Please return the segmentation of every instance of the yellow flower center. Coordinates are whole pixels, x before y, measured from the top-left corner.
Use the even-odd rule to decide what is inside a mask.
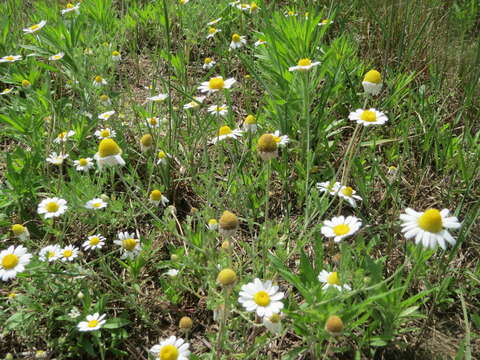
[[[244,120],[246,124],[253,125],[251,124],[256,124],[256,117],[253,115],[249,115],[244,119],[246,120]]]
[[[56,256],[56,253],[53,251],[48,251],[47,255],[47,259],[48,257],[49,259]]]
[[[15,57],[11,56],[7,56],[6,59],[6,60],[11,61],[15,60]]]
[[[47,212],[52,213],[57,212],[59,209],[59,205],[55,202],[50,202],[46,205],[45,209],[46,207]]]
[[[93,202],[93,207],[96,208],[98,208],[102,206],[102,203],[100,202],[95,202],[94,204]]]
[[[299,66],[310,66],[312,63],[313,62],[309,59],[307,58],[303,58],[299,60],[297,64]]]
[[[100,96],[100,100],[103,102],[105,102],[109,100],[109,97],[106,95],[104,94]]]
[[[206,59],[205,57],[204,64],[209,64],[214,60],[211,58],[207,57]]]
[[[100,134],[103,137],[109,137],[110,135],[110,130],[106,129],[105,129],[101,131]]]
[[[277,143],[278,143],[275,138],[276,137],[271,134],[264,134],[259,138],[258,143],[258,150],[262,152],[264,152],[271,153],[276,151],[277,149]]]
[[[433,233],[438,233],[443,229],[443,225],[442,218],[440,212],[436,209],[432,208],[427,210],[418,218],[417,222],[420,228],[426,231]]]
[[[84,166],[88,165],[88,160],[84,158],[80,158],[79,160],[79,164],[80,166]]]
[[[220,136],[231,134],[232,132],[231,128],[229,126],[225,125],[226,126],[223,126],[219,129],[218,134]]]
[[[327,283],[330,285],[340,285],[340,281],[337,272],[333,272],[329,274],[327,278]]]
[[[117,51],[113,51],[112,54],[112,56],[118,56],[121,54]]]
[[[377,84],[381,83],[381,73],[376,70],[371,70],[365,75],[364,80],[364,81]]]
[[[62,139],[66,137],[67,136],[67,132],[65,131],[63,132],[62,132],[57,136]]]
[[[94,328],[98,326],[99,322],[98,320],[89,320],[87,326],[90,328]]]
[[[149,118],[149,124],[153,126],[156,126],[158,123],[157,119],[155,118]]]
[[[222,77],[214,77],[209,80],[209,84],[208,84],[210,89],[219,90],[224,88],[224,81]]]
[[[95,82],[100,83],[104,80],[103,79],[101,76],[96,76],[95,78]]]
[[[153,190],[150,194],[150,199],[154,201],[160,201],[162,196],[162,195],[161,191],[157,190]]]
[[[25,79],[24,81],[23,79],[21,83],[23,87],[29,87],[31,84],[31,82]]]
[[[121,149],[120,148],[114,140],[108,138],[102,140],[99,145],[99,149],[98,150],[101,157],[105,157],[110,156],[117,155],[121,153]]]
[[[173,345],[169,344],[162,347],[160,351],[158,356],[160,360],[177,360],[179,356],[179,352],[177,348]]]
[[[211,34],[215,34],[217,31],[217,29],[213,27],[211,27],[208,29],[208,33]]]
[[[98,245],[100,242],[100,238],[96,236],[95,236],[91,238],[90,237],[89,244],[92,246]]]
[[[342,189],[342,194],[348,197],[351,197],[353,194],[353,189],[350,187],[348,186]]]
[[[164,151],[159,151],[158,156],[161,160],[162,159],[166,158],[167,155],[166,154]]]
[[[241,39],[240,35],[235,33],[235,34],[232,35],[232,41],[236,43],[241,41]]]
[[[229,211],[224,211],[219,221],[220,228],[224,229],[225,230],[233,230],[237,228],[239,224],[238,217],[233,213]]]
[[[9,270],[15,268],[19,262],[19,259],[17,255],[13,254],[8,254],[4,256],[2,260],[2,267],[7,270]]]
[[[148,147],[152,146],[153,142],[153,139],[151,135],[150,134],[146,134],[144,135],[143,135],[140,141],[141,143],[144,147]]]
[[[212,218],[212,220],[211,218],[208,222],[209,225],[216,225],[218,224],[217,220]]]
[[[262,291],[258,291],[254,296],[254,301],[257,305],[262,306],[264,307],[269,305],[270,301],[270,297],[266,291],[260,290]]]
[[[71,250],[64,250],[63,253],[63,257],[68,258],[72,256],[73,255],[73,251]]]
[[[11,229],[14,234],[15,235],[17,236],[23,234],[26,230],[26,229],[23,225],[19,224],[15,224],[13,225],[12,225]]]
[[[254,2],[253,1],[250,5],[250,10],[253,11],[254,11],[258,9],[258,5]]]
[[[347,234],[350,230],[350,227],[346,224],[340,224],[333,227],[333,232],[334,230],[335,235],[339,236]]]
[[[364,110],[360,117],[361,119],[362,120],[368,122],[375,122],[376,120],[376,116],[375,112],[368,110]]]
[[[136,246],[137,245],[137,241],[136,240],[132,238],[129,238],[122,241],[122,247],[128,251],[132,251]]]
[[[69,2],[66,6],[67,9],[71,9],[74,8],[74,5],[70,3]]]
[[[288,15],[291,16],[293,16],[295,14],[294,11],[290,10],[289,12],[288,10]]]
[[[37,30],[40,26],[37,24],[35,24],[31,26],[30,29],[31,30]]]
[[[280,143],[281,139],[279,136],[277,136],[273,135],[273,138],[276,143]]]
[[[325,19],[321,21],[321,24],[325,25],[329,22],[328,19]]]

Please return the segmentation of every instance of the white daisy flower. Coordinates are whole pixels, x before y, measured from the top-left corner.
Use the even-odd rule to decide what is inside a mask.
[[[169,96],[167,93],[161,93],[159,94],[151,97],[147,97],[146,101],[159,102],[166,100]]]
[[[381,74],[376,70],[369,70],[364,77],[362,84],[364,90],[367,94],[376,95],[377,95],[381,92],[383,85]]]
[[[208,30],[208,34],[206,38],[208,38],[206,39],[212,38],[218,33],[222,31],[223,30],[213,27],[209,27]]]
[[[62,250],[59,245],[49,245],[47,246],[42,248],[39,253],[39,258],[41,261],[52,262],[59,259],[61,256],[61,252]]]
[[[326,181],[328,182],[324,182],[318,183],[316,185],[317,189],[321,192],[327,192],[331,195],[337,195],[341,187],[341,183],[332,181]]]
[[[0,63],[9,62],[11,63],[14,62],[22,60],[22,56],[20,55],[9,55],[7,56],[3,56],[5,57],[0,58]]]
[[[46,161],[54,165],[62,165],[65,159],[70,155],[66,154],[61,154],[63,153],[57,154],[56,152],[52,152],[46,159]]]
[[[176,277],[179,273],[179,271],[175,269],[171,269],[166,272],[165,271],[165,275],[167,275],[171,277]]]
[[[370,110],[359,109],[349,114],[349,119],[358,123],[356,124],[362,124],[365,126],[376,125],[380,125],[384,124],[388,121],[388,117],[382,112],[378,111],[373,108],[368,109]]]
[[[259,46],[267,43],[267,41],[262,39],[260,39],[258,40],[254,43],[255,48],[256,47],[258,47]]]
[[[220,141],[230,138],[237,139],[237,138],[242,136],[243,134],[242,130],[238,129],[236,129],[232,130],[229,126],[225,125],[219,129],[217,137],[216,137],[211,140],[212,145]]]
[[[208,112],[213,115],[218,116],[225,117],[228,113],[228,106],[225,104],[224,104],[220,106],[218,105],[212,105],[208,107]]]
[[[0,95],[5,95],[10,93],[15,89],[13,88],[7,88],[3,90],[0,93]]]
[[[85,250],[89,250],[100,249],[105,245],[105,240],[107,239],[103,236],[99,234],[96,235],[88,236],[88,240],[85,241],[82,245],[82,246]]]
[[[163,151],[159,151],[157,155],[158,159],[157,161],[157,165],[160,164],[164,165],[168,163],[168,158],[172,156],[171,155]]]
[[[341,186],[337,193],[339,197],[346,200],[350,205],[351,206],[355,208],[356,206],[356,200],[362,201],[361,200],[363,199],[358,195],[356,195],[356,191],[351,188],[352,187],[346,186]]]
[[[349,285],[345,284],[342,285],[341,283],[337,272],[329,272],[325,270],[322,270],[318,276],[318,280],[324,284],[325,285],[321,288],[325,290],[326,290],[332,287],[340,291],[346,290],[350,292],[351,288]]]
[[[192,101],[184,105],[184,109],[195,109],[201,106],[206,97],[204,96],[197,96],[199,97],[194,97],[194,101]]]
[[[321,63],[319,62],[313,62],[308,58],[303,58],[299,60],[296,66],[289,67],[289,71],[305,71],[309,70],[313,67],[317,66]]]
[[[86,172],[94,166],[92,158],[86,157],[88,158],[81,158],[77,160],[74,160],[74,165],[77,171],[82,171]]]
[[[239,294],[239,301],[246,310],[250,312],[256,312],[258,316],[262,317],[265,316],[270,317],[274,314],[280,312],[284,305],[280,300],[284,298],[284,293],[280,292],[278,286],[272,284],[270,280],[263,282],[256,277],[253,282],[243,285]]]
[[[153,355],[160,360],[188,360],[190,356],[189,344],[185,342],[182,338],[178,338],[174,336],[173,336],[161,341],[160,344],[155,345],[149,350]]]
[[[85,208],[90,209],[97,210],[108,207],[107,206],[107,203],[100,198],[97,198],[90,200],[85,204]]]
[[[149,196],[149,201],[156,206],[158,206],[161,202],[162,206],[166,206],[169,202],[169,200],[164,196],[160,190],[152,190]]]
[[[71,136],[75,135],[75,131],[69,130],[71,131],[66,131],[59,133],[55,139],[52,141],[55,143],[59,143],[66,142]]]
[[[73,308],[72,308],[68,314],[69,318],[74,319],[78,318],[81,314],[79,310],[77,310],[79,309],[75,307]]]
[[[80,3],[78,3],[74,5],[70,3],[69,2],[66,6],[66,8],[61,10],[61,15],[64,15],[71,12],[75,12],[77,15],[81,12],[79,11],[80,5]]]
[[[161,121],[159,117],[150,117],[146,118],[147,125],[152,128],[158,128],[160,125]]]
[[[109,106],[113,103],[112,102],[109,96],[105,94],[103,94],[99,96],[99,99],[103,106]]]
[[[254,133],[257,131],[257,125],[256,118],[255,116],[250,114],[245,117],[243,124],[243,128],[245,128],[245,130],[249,132]]]
[[[204,70],[208,70],[212,68],[216,63],[216,61],[212,58],[208,57],[204,59],[204,63],[202,67]]]
[[[113,61],[121,61],[122,58],[120,52],[118,51],[113,51],[111,55]]]
[[[216,24],[222,20],[221,16],[220,18],[218,18],[214,20],[207,23],[207,26],[211,26]]]
[[[61,60],[64,56],[65,54],[62,52],[55,54],[49,57],[48,59],[52,61],[56,61]]]
[[[16,277],[17,273],[23,272],[25,270],[25,266],[29,263],[32,256],[31,254],[27,253],[27,249],[21,245],[14,247],[13,245],[8,248],[0,252],[0,277],[3,281],[7,281]]]
[[[294,17],[298,16],[298,13],[293,10],[289,10],[284,12],[285,17]]]
[[[72,261],[79,256],[79,249],[76,247],[72,245],[69,245],[60,250],[60,260],[63,262],[70,262]]]
[[[229,47],[231,51],[232,50],[240,48],[248,43],[247,42],[246,36],[241,36],[238,34],[235,33],[232,35],[232,39]]]
[[[271,134],[273,136],[275,141],[279,147],[283,147],[287,145],[290,141],[288,135],[281,135],[279,130],[278,130]]]
[[[402,231],[407,239],[415,238],[415,243],[420,244],[421,243],[424,247],[434,249],[438,244],[443,250],[447,249],[446,242],[453,246],[455,245],[456,241],[449,232],[448,229],[457,229],[461,227],[461,224],[455,216],[449,216],[449,209],[444,209],[440,211],[434,208],[430,208],[423,212],[418,212],[410,208],[407,208],[404,214],[399,215],[402,222]]]
[[[45,219],[57,217],[63,214],[67,209],[67,201],[56,197],[51,198],[47,198],[41,201],[38,206],[37,211],[38,214],[43,215]]]
[[[242,11],[249,11],[250,9],[250,5],[247,3],[240,3],[236,5],[237,9],[241,10]]]
[[[279,314],[275,313],[270,316],[265,316],[262,318],[262,322],[265,327],[271,332],[274,334],[280,334],[283,328],[281,321],[283,317],[281,311]]]
[[[122,253],[121,259],[130,258],[134,258],[140,253],[141,249],[141,245],[140,240],[135,238],[133,233],[131,234],[127,232],[119,232],[118,239],[113,242],[121,247]]]
[[[111,110],[98,115],[98,118],[102,120],[107,120],[116,113],[115,110]],[[111,135],[108,137],[112,137]],[[104,136],[103,138],[105,138]]]
[[[212,231],[214,231],[218,229],[218,221],[216,219],[212,218],[211,220],[210,218],[207,224],[207,228]]]
[[[47,22],[44,20],[43,19],[40,23],[36,24],[33,25],[27,28],[24,28],[23,30],[25,34],[32,34],[38,31],[43,28],[46,24]]]
[[[190,0],[179,0],[179,2],[182,6],[183,5],[187,4]]]
[[[118,145],[113,139],[107,138],[101,141],[98,148],[98,152],[94,156],[94,158],[97,162],[97,166],[101,169],[106,166],[117,166],[115,165],[124,166],[125,162],[121,156],[122,152],[121,148]]]
[[[100,315],[99,313],[96,313],[92,315],[87,315],[86,320],[81,322],[77,325],[78,330],[82,332],[85,332],[99,330],[106,322],[106,320],[104,320],[106,316],[105,314]]]
[[[93,81],[93,86],[96,87],[100,87],[108,84],[106,80],[102,77],[100,76],[96,76]]]
[[[333,21],[328,19],[325,19],[321,20],[318,24],[318,26],[324,26],[328,25],[333,24]]]
[[[116,136],[116,132],[115,131],[110,129],[111,128],[102,128],[96,131],[95,132],[95,137],[96,135],[98,139],[114,138]]]
[[[15,224],[11,226],[11,230],[15,237],[19,239],[21,241],[25,241],[29,239],[30,238],[30,234],[27,227],[26,227],[21,224]]]
[[[327,237],[333,237],[335,242],[339,242],[343,239],[347,237],[352,235],[359,230],[362,224],[360,220],[354,216],[349,216],[345,218],[344,216],[337,216],[339,217],[334,217],[330,220],[325,220],[324,225],[321,229],[322,234]]]
[[[198,88],[199,91],[209,94],[225,89],[229,89],[232,85],[236,83],[236,80],[233,78],[231,78],[224,80],[222,76],[215,76],[217,77],[212,77],[209,81],[203,82],[201,84]]]

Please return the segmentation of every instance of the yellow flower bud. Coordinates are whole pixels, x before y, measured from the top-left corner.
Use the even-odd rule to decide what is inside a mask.
[[[232,285],[236,282],[237,278],[237,277],[236,273],[231,269],[228,268],[221,270],[217,277],[217,282],[224,286],[228,286]]]

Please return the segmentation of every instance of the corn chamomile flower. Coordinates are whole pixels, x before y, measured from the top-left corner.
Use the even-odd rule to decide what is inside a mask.
[[[204,63],[202,67],[205,70],[211,69],[216,63],[216,61],[212,58],[208,57],[204,59]]]
[[[74,135],[75,135],[75,131],[69,130],[71,131],[64,131],[58,134],[56,138],[52,141],[55,143],[60,143],[65,142],[71,137]]]
[[[250,312],[256,312],[257,315],[261,317],[265,316],[270,317],[275,314],[280,312],[284,305],[280,300],[284,298],[284,293],[280,292],[278,286],[272,284],[270,280],[263,282],[256,277],[253,282],[243,285],[239,294],[239,301],[246,310]]]
[[[105,314],[100,315],[99,313],[95,313],[95,314],[86,316],[86,321],[83,321],[78,324],[77,327],[79,331],[84,332],[99,330],[106,322],[105,318]]]
[[[278,130],[271,134],[273,136],[275,141],[279,147],[285,147],[290,141],[288,135],[281,135],[279,130]]]
[[[9,56],[5,56],[1,58],[0,59],[0,63],[4,63],[7,62],[11,63],[22,60],[22,56],[20,55],[7,55]]]
[[[30,234],[27,228],[21,224],[15,224],[11,226],[11,230],[15,237],[22,241],[28,240],[30,238]]]
[[[162,360],[188,360],[190,356],[189,343],[186,343],[182,338],[178,338],[174,336],[170,336],[170,337],[166,339],[161,341],[160,344],[155,345],[149,350],[157,359]]]
[[[289,71],[307,71],[311,69],[311,68],[319,65],[321,63],[319,62],[313,62],[308,58],[301,58],[298,62],[296,66],[289,67]]]
[[[179,274],[179,270],[174,269],[170,269],[164,274],[170,277],[175,277]]]
[[[328,182],[321,182],[316,184],[316,188],[322,193],[327,192],[331,195],[337,195],[341,187],[342,187],[340,183],[338,182],[330,181],[326,181]]]
[[[27,34],[32,34],[40,30],[45,26],[47,22],[44,20],[40,21],[42,22],[33,25],[29,27],[23,29],[24,33]]]
[[[79,256],[79,249],[76,247],[72,245],[69,245],[60,250],[60,260],[63,262],[70,262],[72,261]]]
[[[318,276],[318,280],[324,284],[322,288],[322,289],[326,290],[332,287],[338,290],[343,291],[341,290],[346,290],[350,291],[351,289],[350,285],[344,284],[342,285],[341,283],[337,272],[329,272],[325,270],[322,270]]]
[[[160,150],[157,155],[158,159],[157,161],[157,165],[159,164],[166,165],[168,163],[168,159],[170,156],[170,154],[169,154],[164,151]]]
[[[257,131],[257,123],[256,118],[254,115],[250,114],[246,116],[243,123],[243,127],[246,131],[254,133]]]
[[[356,201],[362,201],[362,198],[358,195],[356,195],[356,191],[352,188],[348,186],[341,186],[337,193],[338,196],[343,199],[347,201],[350,205],[351,206],[355,208],[356,206]]]
[[[321,20],[318,24],[318,26],[324,26],[328,25],[333,24],[333,21],[328,19],[325,19]]]
[[[94,199],[87,201],[86,205],[85,203],[85,208],[90,209],[97,210],[101,209],[106,208],[108,204],[103,199],[99,198],[94,198]]]
[[[102,139],[113,138],[116,136],[116,132],[115,131],[110,129],[111,128],[102,128],[96,131],[95,132],[95,137],[96,135],[98,139]]]
[[[277,157],[278,155],[278,144],[275,138],[272,134],[264,134],[259,138],[257,146],[257,150],[262,160],[267,161]]]
[[[284,12],[285,17],[294,17],[298,16],[298,13],[293,10],[288,10]]]
[[[81,12],[79,11],[80,5],[80,3],[78,3],[74,5],[70,3],[69,2],[66,6],[66,8],[61,10],[61,15],[63,15],[67,14],[71,12],[75,12],[77,15]]]
[[[225,104],[221,105],[212,105],[207,109],[210,114],[217,116],[225,117],[228,113],[228,106]]]
[[[418,212],[410,208],[405,209],[405,213],[400,215],[400,219],[402,220],[402,231],[407,239],[415,238],[415,244],[421,244],[427,248],[435,249],[438,244],[444,251],[447,247],[445,243],[449,243],[451,246],[455,246],[456,241],[449,232],[448,229],[457,229],[461,227],[461,224],[455,216],[449,216],[449,210],[447,209],[440,210],[433,208],[428,209],[423,212]]]
[[[236,6],[236,8],[242,11],[249,11],[250,9],[250,4],[246,3],[238,3]]]
[[[122,151],[116,142],[113,139],[107,138],[101,141],[98,148],[98,152],[94,155],[94,159],[97,161],[97,165],[101,170],[105,166],[115,166],[117,165],[124,166],[125,162],[121,156]]]
[[[218,130],[218,135],[214,138],[211,141],[212,145],[220,141],[230,138],[236,139],[242,136],[243,134],[242,130],[238,129],[236,129],[232,130],[229,126],[225,125]]]
[[[246,36],[242,36],[236,33],[234,33],[231,38],[230,47],[229,45],[230,50],[240,48],[248,43],[247,42]]]
[[[209,81],[203,82],[201,84],[198,88],[199,91],[209,94],[225,89],[229,89],[232,85],[236,83],[236,80],[233,78],[231,78],[224,80],[222,76],[215,76],[217,77],[212,77]]]
[[[155,102],[161,102],[167,99],[170,96],[166,93],[158,93],[160,94],[151,97],[147,97],[146,101]]]
[[[222,31],[223,30],[213,27],[209,27],[207,32],[208,32],[206,39],[207,37],[207,39],[212,38],[218,33]]]
[[[377,95],[381,92],[383,85],[381,74],[376,70],[369,70],[365,75],[362,83],[365,93],[373,95]]]
[[[100,87],[108,84],[106,80],[101,76],[96,76],[93,81],[93,86],[96,87]]]
[[[122,58],[120,52],[118,51],[114,51],[111,53],[111,57],[113,61],[121,61]]]
[[[262,322],[265,327],[271,332],[274,334],[278,334],[282,332],[283,327],[281,322],[283,315],[281,312],[279,313],[275,313],[270,316],[265,316],[262,318]]]
[[[66,154],[61,154],[63,153],[57,154],[56,152],[52,152],[46,159],[46,161],[54,165],[58,165],[56,166],[62,165],[65,159],[70,155]]]
[[[52,262],[59,259],[61,256],[61,252],[62,250],[59,245],[49,245],[47,246],[42,248],[39,253],[39,259],[42,261],[48,262]]]
[[[219,229],[221,234],[225,237],[229,237],[233,235],[235,233],[239,226],[239,220],[237,216],[233,213],[229,211],[224,211],[222,215],[219,220]]]
[[[201,106],[206,97],[204,96],[197,96],[199,97],[194,97],[194,101],[192,101],[184,105],[184,109],[195,109]]]
[[[146,152],[152,148],[153,148],[154,144],[152,135],[150,134],[144,134],[140,139],[140,144],[141,150],[142,152]]]
[[[261,45],[263,45],[267,43],[267,41],[263,39],[261,39],[257,40],[254,44],[255,47],[257,47]]]
[[[213,218],[208,220],[207,227],[209,230],[214,231],[218,229],[218,221],[215,219]]]
[[[6,95],[10,93],[15,89],[13,88],[7,88],[3,90],[0,93],[0,95]]]
[[[37,211],[38,214],[43,215],[45,219],[57,217],[63,214],[67,209],[67,201],[60,198],[54,197],[52,198],[47,198],[41,201],[38,206]]]
[[[337,216],[339,217],[334,217],[330,220],[325,220],[324,225],[321,229],[322,234],[327,237],[333,237],[335,242],[339,242],[343,239],[347,237],[352,235],[359,230],[362,224],[360,220],[354,216],[349,216],[345,218],[344,216]]]
[[[82,246],[85,250],[89,250],[100,249],[105,245],[105,242],[106,238],[101,235],[97,234],[98,235],[93,235],[88,237],[88,240],[85,241],[82,245]]]
[[[220,18],[218,18],[207,23],[207,26],[211,26],[216,24],[222,20],[221,16]]]
[[[25,266],[29,263],[32,256],[31,254],[27,253],[27,249],[21,245],[14,247],[13,245],[8,248],[0,252],[0,277],[3,281],[7,281],[16,277],[17,273],[25,271]]]
[[[127,232],[119,232],[118,239],[113,242],[121,247],[122,253],[121,259],[130,258],[134,258],[140,253],[141,249],[141,245],[140,240],[135,238],[133,233],[131,234]]]
[[[261,9],[256,2],[251,2],[250,5],[250,13],[253,13]]]
[[[113,103],[112,102],[109,96],[105,94],[103,94],[99,96],[99,99],[103,106],[109,106]]]
[[[109,111],[102,113],[98,115],[98,118],[102,120],[107,120],[111,117],[116,113],[115,110],[110,110],[112,111]]]
[[[166,206],[169,202],[169,200],[164,196],[160,190],[156,189],[152,191],[151,192],[149,196],[149,201],[156,206],[158,206],[161,202],[162,206]]]
[[[383,125],[388,121],[388,117],[384,113],[377,110],[373,108],[367,110],[361,109],[357,109],[356,111],[349,114],[349,119],[356,122],[358,124],[363,124],[364,126],[377,125]]]
[[[65,54],[62,52],[55,54],[49,57],[48,59],[51,61],[56,61],[61,60],[64,56]]]
[[[156,117],[150,117],[146,118],[147,125],[152,128],[158,128],[160,125],[160,118]]]

